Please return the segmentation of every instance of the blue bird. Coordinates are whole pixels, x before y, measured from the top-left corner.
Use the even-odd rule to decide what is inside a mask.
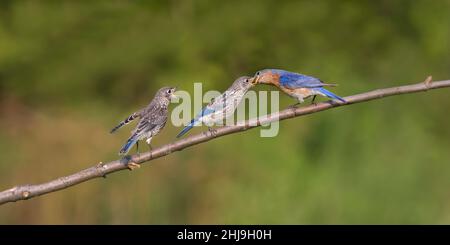
[[[176,137],[179,138],[186,134],[190,130],[194,127],[202,123],[208,126],[208,127],[211,132],[215,132],[210,126],[214,124],[219,124],[223,122],[223,120],[231,116],[234,112],[242,100],[247,91],[253,86],[252,78],[247,76],[243,76],[235,80],[231,87],[219,96],[215,98],[197,114],[197,116],[193,119],[190,122]]]
[[[257,72],[254,77],[253,81],[254,85],[259,84],[270,84],[275,86],[290,96],[297,99],[299,103],[295,104],[303,103],[306,98],[313,96],[313,103],[317,94],[329,98],[338,100],[344,103],[347,103],[344,99],[325,89],[324,87],[329,86],[337,86],[334,84],[328,84],[324,82],[317,78],[301,74],[278,69],[266,69]]]
[[[172,98],[176,97],[174,94],[177,88],[167,87],[162,87],[156,94],[154,98],[148,106],[134,113],[121,122],[110,131],[113,133],[123,126],[128,124],[136,118],[140,118],[137,127],[132,131],[131,135],[125,144],[120,150],[119,155],[126,155],[135,144],[138,151],[138,144],[139,140],[145,140],[150,145],[152,138],[158,134],[164,127],[167,121],[168,115],[168,107]],[[136,164],[130,163],[129,168],[137,167]]]

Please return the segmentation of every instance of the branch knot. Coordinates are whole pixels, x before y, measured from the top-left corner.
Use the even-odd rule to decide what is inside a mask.
[[[423,82],[427,90],[429,90],[431,88],[432,82],[432,77],[431,75],[427,77],[424,82]]]

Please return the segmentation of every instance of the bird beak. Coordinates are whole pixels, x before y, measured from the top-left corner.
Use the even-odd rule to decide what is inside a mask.
[[[258,83],[260,78],[261,77],[257,76],[253,78],[251,82],[253,85],[259,84]]]
[[[177,99],[180,97],[175,94],[176,90],[177,92],[177,87],[175,87],[174,86],[173,91],[171,95],[171,99]]]

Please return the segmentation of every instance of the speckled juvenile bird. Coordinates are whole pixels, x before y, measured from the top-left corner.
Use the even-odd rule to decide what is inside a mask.
[[[219,96],[215,98],[197,114],[197,116],[177,135],[177,139],[182,136],[195,126],[200,125],[198,124],[203,123],[208,126],[209,130],[213,131],[210,125],[214,124],[221,123],[227,118],[231,116],[234,112],[242,100],[247,91],[252,87],[253,87],[252,78],[247,76],[243,76],[235,80],[231,87]]]
[[[337,86],[334,84],[328,84],[324,82],[317,78],[301,74],[278,69],[267,69],[259,71],[255,74],[253,82],[255,84],[270,84],[275,86],[290,96],[297,99],[299,103],[303,103],[306,98],[313,96],[312,103],[317,95],[339,100],[345,103],[346,101],[342,98],[323,88],[327,86]]]
[[[152,138],[158,134],[164,127],[167,121],[168,115],[168,107],[170,103],[171,99],[175,97],[174,93],[176,90],[176,88],[170,87],[162,87],[156,94],[154,98],[148,106],[132,114],[127,118],[111,130],[111,133],[113,133],[120,128],[125,125],[137,118],[140,118],[137,127],[132,131],[131,136],[126,143],[122,148],[119,153],[121,155],[126,155],[135,143],[138,151],[138,140],[145,140],[150,145]]]

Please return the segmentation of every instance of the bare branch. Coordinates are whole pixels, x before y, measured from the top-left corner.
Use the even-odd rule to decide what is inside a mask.
[[[251,119],[235,126],[218,128],[214,133],[208,131],[179,140],[160,147],[148,152],[126,157],[122,159],[103,164],[103,162],[74,174],[56,179],[42,184],[32,185],[25,185],[19,186],[0,192],[0,204],[22,200],[26,200],[38,196],[64,189],[98,177],[104,177],[108,174],[128,169],[127,164],[130,161],[139,164],[153,160],[198,144],[206,142],[218,137],[240,132],[279,120],[284,120],[326,110],[332,108],[379,99],[389,96],[412,93],[447,87],[450,87],[450,80],[432,82],[431,75],[423,82],[415,84],[409,85],[375,90],[368,92],[345,97],[347,103],[343,103],[338,101],[327,101],[325,102],[298,108],[290,108],[270,115],[266,117]]]

